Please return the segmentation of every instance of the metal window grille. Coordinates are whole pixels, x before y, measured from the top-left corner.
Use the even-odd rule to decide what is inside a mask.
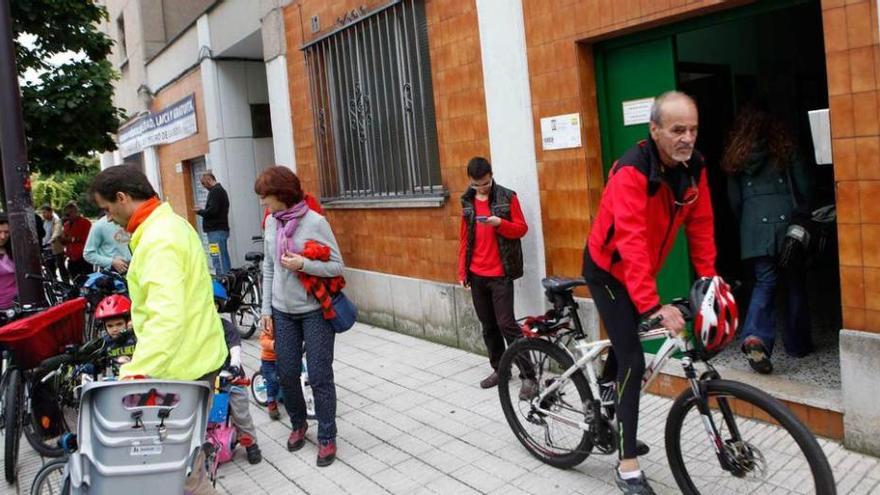
[[[423,0],[394,0],[388,5],[360,17],[303,47],[308,67],[320,185],[322,198],[327,200],[342,199],[399,198],[442,195],[444,191],[441,185],[426,24]]]

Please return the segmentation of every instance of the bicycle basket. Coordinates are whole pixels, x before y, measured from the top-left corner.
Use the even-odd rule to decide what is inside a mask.
[[[41,361],[62,353],[66,345],[78,345],[82,343],[85,321],[86,299],[76,298],[0,327],[0,343],[13,352],[16,361],[25,369],[35,368]]]

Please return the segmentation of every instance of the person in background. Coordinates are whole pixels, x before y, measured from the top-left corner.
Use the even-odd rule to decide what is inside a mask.
[[[793,357],[804,357],[812,351],[811,329],[803,267],[784,270],[780,269],[778,259],[783,249],[787,231],[795,213],[809,215],[809,183],[807,174],[797,156],[797,144],[783,121],[766,110],[757,106],[747,106],[737,115],[721,164],[722,168],[728,175],[728,195],[734,215],[739,219],[741,259],[752,266],[756,280],[742,332],[743,340],[741,349],[754,371],[768,375],[773,369],[771,358],[775,342],[777,309],[775,298],[778,281],[784,282],[783,291],[788,304],[788,312],[782,335],[786,352]]]
[[[304,200],[311,210],[323,216],[324,214],[324,210],[320,202],[317,198],[312,195],[308,193],[304,193]],[[267,219],[271,213],[270,209],[265,207],[263,217],[261,229],[265,230],[265,225]]]
[[[481,323],[483,336],[493,372],[479,383],[482,389],[494,388],[498,383],[498,365],[507,345],[513,342],[521,333],[514,314],[514,281],[523,275],[523,257],[520,239],[526,235],[528,229],[515,192],[494,182],[491,165],[484,157],[474,157],[468,162],[467,173],[471,185],[461,198],[462,211],[458,263],[458,279],[461,287],[470,288],[474,308]],[[527,362],[516,362],[522,376],[520,399],[525,400],[532,398],[537,390],[533,366]]]
[[[277,357],[274,349],[275,345],[274,334],[269,328],[263,328],[260,335],[261,357],[261,366],[260,370],[266,386],[267,398],[267,409],[269,417],[273,420],[280,420],[280,413],[278,407],[279,387],[278,374],[276,363]]]
[[[69,282],[69,275],[65,265],[64,254],[64,246],[61,241],[63,230],[63,222],[54,211],[51,205],[46,204],[41,207],[41,213],[45,234],[41,242],[43,251],[46,255],[46,266],[48,271],[54,275],[57,269],[60,279],[64,282]]]
[[[64,209],[65,220],[61,240],[65,247],[65,252],[68,262],[68,270],[71,280],[74,281],[81,275],[85,275],[91,272],[91,266],[83,257],[84,248],[91,229],[91,222],[80,215],[78,207],[74,201],[66,205]]]
[[[128,268],[128,263],[131,258],[131,252],[128,245],[130,236],[123,227],[113,222],[107,214],[102,214],[99,220],[93,224],[85,244],[83,256],[87,262],[102,269],[112,269],[119,273],[125,273]]]
[[[202,229],[208,238],[208,242],[218,246],[220,257],[220,266],[215,268],[216,275],[222,275],[227,273],[231,266],[228,249],[229,227],[228,214],[230,205],[228,195],[224,188],[219,184],[211,171],[201,175],[200,182],[208,191],[205,207],[195,212],[203,218]]]
[[[15,266],[13,258],[11,238],[10,237],[10,227],[7,213],[0,213],[0,310],[10,309],[13,305],[17,296],[17,288],[15,276]]]
[[[321,304],[304,286],[300,279],[300,273],[327,278],[341,276],[345,267],[334,235],[326,219],[311,209],[304,199],[299,179],[287,167],[275,166],[262,171],[253,187],[263,206],[273,211],[266,224],[264,246],[262,328],[274,333],[279,378],[292,428],[286,447],[292,452],[301,449],[305,444],[307,410],[301,383],[302,357],[305,346],[311,387],[313,391],[318,422],[318,452],[316,463],[319,467],[328,466],[334,462],[337,453],[336,392],[333,371],[335,332],[324,316]],[[302,254],[306,241],[314,241],[330,248],[329,261],[306,259]]]

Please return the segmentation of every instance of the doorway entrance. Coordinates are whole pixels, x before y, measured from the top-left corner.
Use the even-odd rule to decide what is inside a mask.
[[[627,105],[676,88],[694,97],[701,115],[697,147],[706,158],[714,211],[719,273],[726,279],[745,282],[736,295],[743,314],[747,311],[752,277],[750,264],[740,259],[739,229],[727,196],[727,177],[719,167],[727,136],[737,112],[748,103],[764,99],[783,117],[798,141],[800,156],[809,172],[813,186],[812,209],[834,204],[834,179],[831,165],[816,165],[807,111],[829,107],[822,30],[821,6],[818,0],[767,1],[595,44],[596,75],[605,176],[616,158],[648,134],[648,125],[624,116]],[[841,327],[839,268],[835,239],[823,257],[811,264],[807,278],[812,329],[817,352],[804,359],[788,358],[780,343],[773,353],[775,376],[829,388],[839,388],[838,332]],[[686,294],[693,279],[684,234],[680,234],[657,283],[664,301]],[[735,343],[713,362],[750,372],[746,361]],[[783,323],[785,315],[779,314],[776,323]]]

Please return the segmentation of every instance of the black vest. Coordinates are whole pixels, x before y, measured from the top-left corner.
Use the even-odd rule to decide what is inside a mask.
[[[496,233],[496,237],[503,268],[507,279],[515,280],[523,276],[523,257],[520,239],[508,239]],[[475,241],[475,229],[476,217],[474,201],[477,192],[470,187],[467,192],[461,196],[461,201],[463,214],[467,227],[466,264],[467,276],[470,281],[470,266],[472,259],[473,246]],[[497,184],[493,183],[489,196],[489,207],[492,214],[505,220],[511,220],[511,201],[515,194],[514,192]]]

